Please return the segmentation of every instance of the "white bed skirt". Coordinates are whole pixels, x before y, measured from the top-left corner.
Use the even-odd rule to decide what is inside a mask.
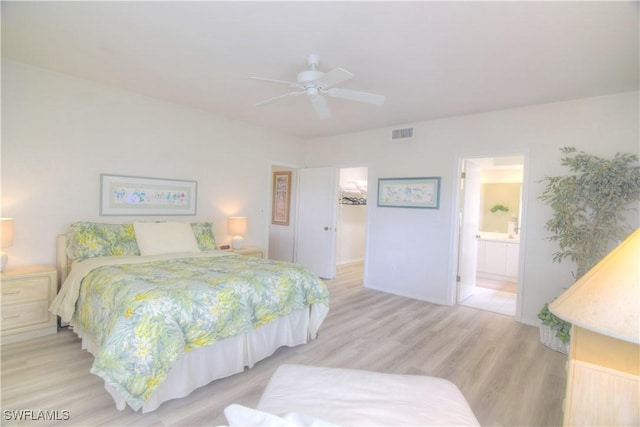
[[[206,347],[188,351],[173,366],[165,380],[142,406],[142,413],[153,411],[166,401],[187,396],[194,390],[214,380],[230,376],[241,372],[247,367],[252,367],[255,363],[272,355],[279,347],[286,346],[291,347],[306,343],[317,336],[317,332],[328,311],[326,306],[313,305],[310,309],[300,310],[241,335],[225,339]],[[78,328],[73,329],[82,340],[82,347],[95,355],[100,349]],[[112,396],[118,410],[124,410],[127,404],[117,391],[105,383],[105,388]]]

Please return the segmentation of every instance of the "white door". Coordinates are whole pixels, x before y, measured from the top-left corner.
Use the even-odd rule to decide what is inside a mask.
[[[477,236],[479,232],[480,202],[480,167],[469,160],[463,160],[464,168],[464,176],[462,188],[459,190],[460,208],[459,214],[460,218],[459,239],[457,302],[460,302],[471,296],[476,285],[476,272],[478,256],[478,243]]]
[[[333,168],[304,168],[299,170],[298,201],[296,244],[296,262],[308,268],[321,278],[330,279],[336,276],[336,215],[338,202],[337,197],[337,170]]]

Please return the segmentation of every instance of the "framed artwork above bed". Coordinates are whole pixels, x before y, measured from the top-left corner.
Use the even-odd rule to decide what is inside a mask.
[[[195,215],[197,203],[197,181],[128,176],[102,174],[100,178],[101,182],[100,215],[106,216],[129,215]]]

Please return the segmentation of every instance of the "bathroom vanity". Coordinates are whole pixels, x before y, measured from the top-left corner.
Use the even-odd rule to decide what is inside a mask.
[[[481,232],[478,236],[478,256],[477,273],[479,277],[496,280],[501,280],[517,282],[519,257],[519,236],[502,233],[489,233]]]

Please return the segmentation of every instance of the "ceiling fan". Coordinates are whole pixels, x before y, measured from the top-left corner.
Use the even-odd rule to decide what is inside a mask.
[[[326,73],[316,70],[320,60],[319,55],[311,54],[306,60],[311,69],[300,72],[297,76],[296,82],[291,82],[259,77],[248,77],[251,79],[277,83],[289,86],[298,90],[280,95],[255,104],[256,108],[275,103],[292,96],[307,95],[317,115],[321,119],[331,118],[331,111],[324,95],[360,102],[371,104],[379,106],[384,104],[386,96],[370,93],[332,87],[354,77],[352,73],[342,68],[336,68]]]

